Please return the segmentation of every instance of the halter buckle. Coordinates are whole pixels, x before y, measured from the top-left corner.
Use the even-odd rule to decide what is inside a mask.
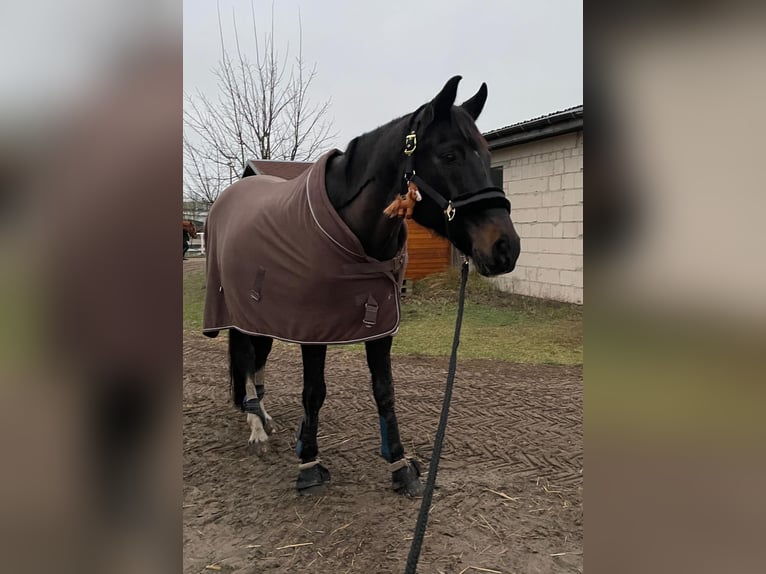
[[[404,155],[411,156],[414,152],[417,146],[417,140],[415,132],[413,131],[405,137],[405,142]]]
[[[453,205],[452,201],[449,201],[448,205],[444,212],[446,214],[448,221],[452,221],[454,218],[456,211],[456,210]]]

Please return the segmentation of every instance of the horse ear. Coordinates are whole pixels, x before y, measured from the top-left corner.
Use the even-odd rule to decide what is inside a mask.
[[[461,106],[475,121],[479,116],[486,102],[488,92],[486,83],[482,83],[476,94],[472,97],[464,102]]]
[[[432,101],[431,103],[433,107],[435,117],[443,117],[447,116],[455,100],[458,85],[462,77],[458,75],[451,78],[445,85],[436,97]]]

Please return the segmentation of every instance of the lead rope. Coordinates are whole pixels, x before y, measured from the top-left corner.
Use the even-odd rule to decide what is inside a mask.
[[[415,574],[423,540],[425,534],[443,441],[445,435],[456,368],[457,352],[464,308],[464,299],[469,267],[468,259],[464,258],[461,270],[461,279],[458,309],[453,342],[441,413],[437,431],[421,506],[416,525],[411,546],[406,565],[405,574]]]

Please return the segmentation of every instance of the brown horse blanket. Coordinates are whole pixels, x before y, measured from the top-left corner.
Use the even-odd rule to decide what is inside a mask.
[[[400,290],[406,259],[406,247],[393,260],[379,261],[366,255],[358,239],[342,220],[331,204],[325,188],[325,170],[327,162],[338,150],[325,154],[303,174],[290,181],[263,175],[247,177],[233,184],[222,193],[211,208],[206,226],[207,273],[203,333],[214,338],[221,329],[234,328],[246,333],[306,344],[337,344],[361,342],[396,334],[400,318]]]

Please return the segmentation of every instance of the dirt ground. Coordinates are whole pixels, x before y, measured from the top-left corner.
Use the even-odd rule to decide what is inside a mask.
[[[246,417],[232,408],[229,400],[225,334],[213,341],[188,331],[184,346],[184,572],[189,573],[218,572],[239,574],[305,572],[327,573],[360,572],[369,573],[403,573],[420,502],[391,492],[388,466],[379,456],[378,422],[363,354],[332,347],[328,350],[326,378],[329,393],[320,415],[319,454],[332,474],[332,482],[323,497],[299,497],[294,490],[298,461],[294,453],[296,428],[301,417],[301,353],[297,345],[275,344],[267,366],[265,404],[277,427],[267,454],[259,457],[248,451]],[[527,574],[583,571],[583,515],[582,368],[516,364],[486,360],[459,361],[449,423],[426,536],[419,563],[418,573],[497,572]],[[407,454],[421,459],[426,470],[438,421],[448,359],[393,357],[398,419]]]

